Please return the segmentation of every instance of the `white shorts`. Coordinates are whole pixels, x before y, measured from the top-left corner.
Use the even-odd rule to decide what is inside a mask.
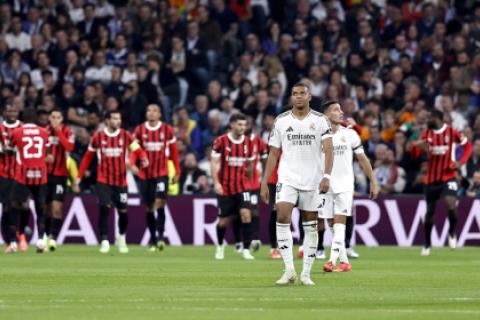
[[[320,194],[321,202],[320,207],[318,213],[318,218],[324,218],[329,219],[334,218],[334,215],[340,215],[351,216],[352,214],[353,196],[353,192],[343,192],[334,194],[330,193],[326,194]]]
[[[318,190],[306,191],[300,190],[292,186],[280,183],[277,183],[276,188],[276,204],[281,202],[285,202],[293,204],[301,210],[305,211],[316,212],[319,210],[319,206],[321,198]]]

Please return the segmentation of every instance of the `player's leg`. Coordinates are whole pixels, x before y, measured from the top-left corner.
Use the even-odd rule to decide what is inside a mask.
[[[303,218],[301,214],[299,217],[298,224],[300,236],[298,241],[299,247],[297,253],[297,257],[299,258],[303,258],[303,254],[304,254],[303,250],[304,240],[304,231],[302,226],[303,220]]]
[[[260,249],[261,243],[259,235],[260,229],[260,219],[258,206],[259,204],[260,195],[260,191],[258,188],[257,190],[253,190],[250,195],[251,210],[252,218],[252,243],[250,249],[252,252],[256,252]]]
[[[217,195],[218,205],[218,217],[219,217],[216,228],[217,242],[215,255],[215,259],[220,260],[224,260],[224,241],[226,229],[231,219],[235,217],[238,210],[235,206],[235,202],[231,196],[227,196]]]
[[[108,222],[110,210],[112,206],[112,197],[111,190],[106,184],[100,183],[95,184],[95,192],[98,198],[99,204],[99,211],[100,211],[98,223],[99,229],[99,237],[101,242],[100,253],[108,253],[110,250],[110,245],[108,235]]]
[[[285,271],[281,278],[275,283],[279,285],[284,285],[295,282],[296,278],[296,273],[293,261],[293,239],[291,229],[292,211],[298,200],[299,194],[298,190],[290,186],[278,183],[276,189],[276,199],[277,215],[276,232],[278,247],[284,263]]]
[[[4,240],[7,246],[5,252],[11,253],[16,252],[17,248],[16,237],[16,216],[11,215],[11,201],[10,197],[11,191],[11,180],[2,178],[0,178],[0,202],[2,205],[1,230]]]
[[[155,191],[155,195],[156,203],[155,203],[157,214],[157,227],[158,239],[157,246],[160,251],[164,249],[165,245],[164,239],[165,225],[165,210],[166,202],[168,191],[168,181],[169,183],[168,177],[161,177],[156,186]]]
[[[127,206],[128,198],[127,187],[111,187],[114,196],[113,200],[118,213],[118,224],[119,234],[116,242],[117,242],[118,249],[120,253],[128,253],[129,251],[126,240],[126,235],[128,224],[128,213]]]
[[[242,225],[241,230],[242,228],[243,248],[242,253],[242,257],[247,260],[252,260],[255,258],[251,255],[250,248],[252,240],[252,216],[250,198],[250,193],[247,191],[237,195],[237,200],[239,203],[240,210],[239,212]]]
[[[449,180],[446,184],[443,191],[444,199],[448,209],[449,230],[448,237],[448,244],[451,249],[455,249],[457,240],[455,231],[457,220],[457,196],[458,186],[457,181],[453,180]]]
[[[50,216],[51,224],[49,228],[47,228],[47,222],[46,225],[46,233],[49,235],[48,238],[47,248],[52,251],[56,250],[57,246],[56,240],[61,229],[62,225],[63,204],[65,200],[66,192],[67,185],[66,178],[62,177],[54,177],[52,180],[53,183],[46,187],[47,193],[47,203],[50,202],[49,208],[44,212],[48,212]]]
[[[26,251],[28,248],[25,231],[28,224],[30,214],[30,210],[28,204],[28,200],[30,196],[30,192],[26,186],[15,181],[12,184],[11,202],[10,217],[10,223],[15,223],[16,235],[18,239],[20,251]],[[17,228],[17,222],[19,224],[18,231]]]
[[[156,225],[155,212],[156,208],[155,203],[155,191],[154,193],[155,183],[150,180],[141,180],[137,180],[141,197],[146,210],[146,215],[145,215],[147,227],[149,231],[150,235],[149,246],[149,250],[153,252],[157,250],[156,245],[157,241],[156,230]]]
[[[300,206],[302,218],[302,228],[304,231],[304,235],[303,250],[304,250],[302,271],[300,277],[302,284],[307,285],[314,285],[310,278],[311,270],[315,260],[318,242],[317,217],[317,212],[311,210],[313,209],[305,208],[308,210],[302,210],[306,207]]]
[[[40,253],[44,252],[47,244],[45,242],[45,222],[44,215],[45,209],[46,189],[46,185],[30,185],[28,186],[31,198],[34,200],[34,204],[37,217],[36,218],[36,222],[38,235],[37,248],[37,252]],[[28,202],[24,202],[24,207],[28,208]]]
[[[437,185],[425,185],[425,196],[427,205],[427,209],[424,226],[425,240],[424,246],[421,253],[423,256],[427,256],[430,254],[431,240],[431,235],[434,223],[434,217],[436,209],[437,202],[440,195],[441,191]]]
[[[240,254],[243,250],[242,233],[242,224],[240,216],[236,216],[232,217],[232,224],[233,234],[235,245],[235,251]]]
[[[270,217],[269,222],[269,233],[271,249],[270,254],[271,252],[271,258],[274,259],[280,259],[281,257],[277,247],[276,229],[277,211],[275,201],[275,190],[276,186],[273,184],[269,184],[268,187],[269,187],[269,191],[270,199],[269,203],[271,207]]]

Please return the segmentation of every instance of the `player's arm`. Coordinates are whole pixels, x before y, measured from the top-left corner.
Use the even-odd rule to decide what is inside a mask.
[[[320,193],[324,193],[328,192],[330,179],[333,167],[333,144],[331,135],[322,139],[322,145],[324,152],[325,156],[325,160],[324,174],[320,184]]]
[[[172,183],[176,184],[177,182],[178,184],[179,180],[181,173],[181,168],[180,164],[178,148],[177,149],[176,139],[174,135],[173,137],[173,130],[172,132],[172,138],[167,142],[169,150],[169,159],[173,162],[175,169],[175,174],[173,178],[172,179]]]
[[[80,164],[78,173],[77,177],[74,181],[75,185],[79,186],[84,176],[86,171],[88,170],[97,150],[99,144],[98,140],[99,138],[98,133],[95,133],[91,140],[89,144],[86,152],[84,155]]]
[[[55,130],[55,134],[58,138],[61,145],[66,151],[70,152],[74,150],[75,142],[75,138],[72,131],[71,130],[67,130],[67,136],[60,127],[59,129],[53,129]]]
[[[452,165],[452,169],[459,169],[461,166],[466,164],[470,157],[472,153],[472,146],[470,140],[462,134],[455,130],[455,134],[456,134],[455,138],[464,149],[464,151],[461,159],[457,162],[456,162]]]
[[[128,148],[130,152],[135,154],[136,157],[139,158],[142,164],[142,167],[146,168],[148,165],[149,164],[146,152],[143,150],[137,140],[133,140],[133,137],[132,139],[133,141],[129,144]]]
[[[369,160],[365,153],[357,153],[356,157],[363,171],[368,178],[370,182],[370,193],[369,195],[371,199],[375,199],[378,195],[379,191],[378,183],[375,176],[373,172],[373,169]]]
[[[272,173],[276,166],[278,161],[280,150],[279,148],[272,146],[270,146],[270,151],[267,158],[263,177],[261,183],[261,194],[260,194],[263,201],[268,204],[270,199],[269,195],[268,182],[272,174]]]
[[[221,154],[217,152],[214,150],[212,150],[211,160],[210,161],[211,169],[211,173],[214,180],[214,188],[216,193],[220,195],[224,194],[223,193],[223,188],[221,183],[219,179],[218,172],[219,172],[220,164]]]

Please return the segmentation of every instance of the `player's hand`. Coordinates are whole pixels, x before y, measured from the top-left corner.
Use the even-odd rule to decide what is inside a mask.
[[[132,165],[130,169],[131,169],[133,175],[134,174],[136,177],[139,173],[139,169],[136,165]]]
[[[320,193],[327,193],[329,189],[329,187],[330,183],[329,185],[330,180],[328,178],[324,178],[321,180],[320,187]]]
[[[143,161],[142,159],[141,164],[143,168],[147,168],[149,164],[149,162],[147,158],[143,159]]]
[[[457,170],[461,167],[461,163],[457,161],[457,162],[452,163],[450,167],[452,170]]]
[[[369,195],[370,199],[375,200],[378,196],[379,192],[379,188],[376,182],[375,183],[371,183],[370,187],[370,191]]]
[[[214,189],[216,193],[216,194],[221,195],[223,195],[223,188],[221,184],[222,183],[216,182],[215,181]]]
[[[60,130],[61,128],[61,121],[57,119],[50,119],[50,124],[52,128],[56,131]]]
[[[72,188],[73,193],[76,194],[80,193],[80,185],[76,183],[73,183]]]
[[[260,196],[261,198],[264,203],[269,204],[270,197],[269,193],[269,189],[267,184],[263,184],[261,185]]]
[[[48,154],[46,157],[46,163],[49,164],[53,163],[54,161],[53,155],[52,154]]]
[[[176,175],[172,177],[172,184],[177,184],[179,181],[180,177],[177,175]]]

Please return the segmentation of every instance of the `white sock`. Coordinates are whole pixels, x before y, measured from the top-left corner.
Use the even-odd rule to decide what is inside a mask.
[[[278,249],[281,255],[285,265],[285,269],[290,271],[294,271],[295,269],[293,261],[293,253],[292,249],[293,245],[293,239],[292,234],[290,228],[290,224],[283,224],[276,222],[276,233],[277,237]]]
[[[335,223],[333,229],[334,227],[334,236],[332,241],[331,252],[329,261],[333,263],[334,264],[336,264],[338,258],[341,257],[340,261],[344,262],[342,259],[342,252],[344,252],[346,257],[345,240],[345,231],[346,227],[345,224]]]
[[[334,227],[329,224],[328,223],[328,227],[331,233],[331,237],[333,241],[334,235]]]
[[[309,221],[302,223],[303,228],[305,236],[304,237],[304,244],[303,248],[304,250],[302,275],[310,276],[311,269],[315,260],[317,248],[318,241],[317,222],[316,220],[314,221]]]

